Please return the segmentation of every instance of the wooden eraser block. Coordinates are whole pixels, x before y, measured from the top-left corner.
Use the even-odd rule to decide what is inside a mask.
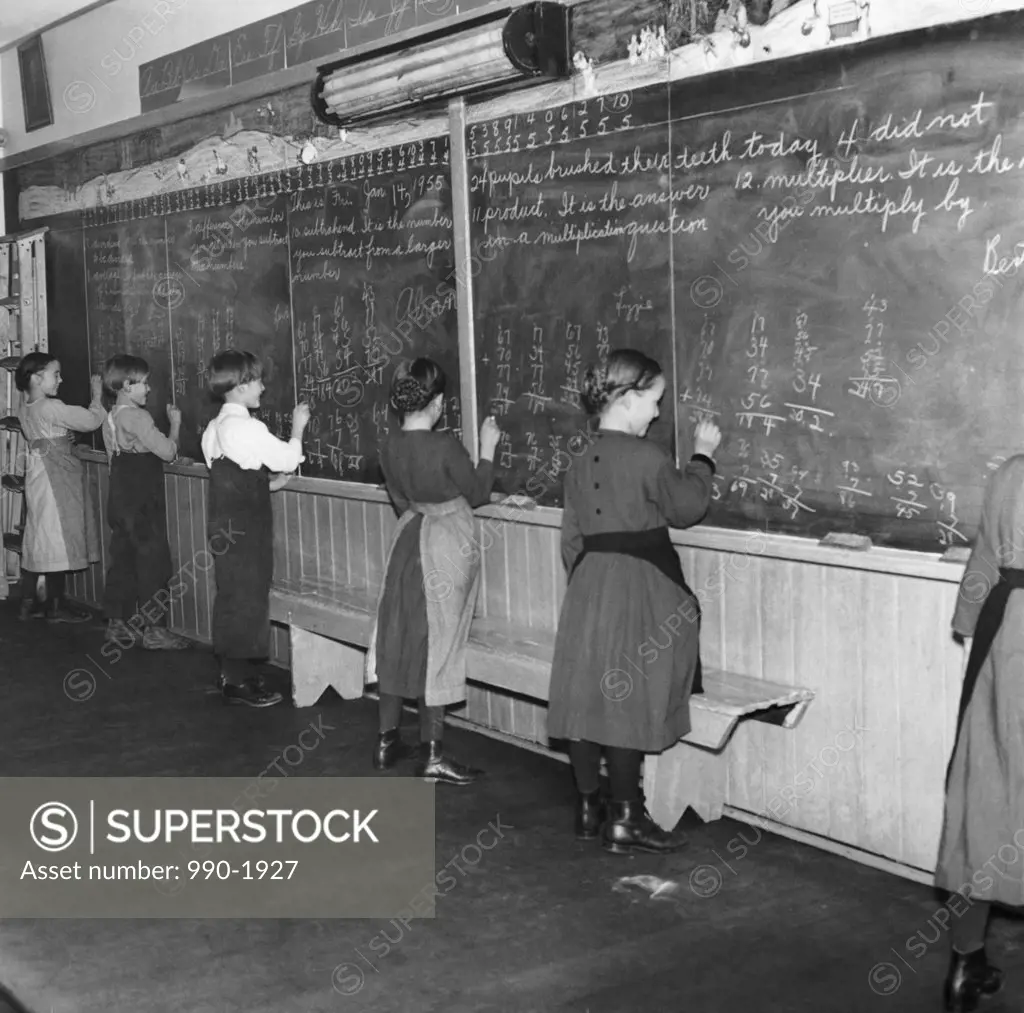
[[[874,547],[870,537],[863,535],[840,533],[830,533],[820,540],[819,545],[826,547],[832,547],[857,551],[865,551]]]
[[[970,559],[971,548],[966,546],[951,546],[941,556],[940,561],[958,564],[966,564]]]
[[[536,501],[531,497],[519,494],[512,494],[499,499],[495,505],[500,505],[504,507],[511,507],[529,510],[536,508]]]

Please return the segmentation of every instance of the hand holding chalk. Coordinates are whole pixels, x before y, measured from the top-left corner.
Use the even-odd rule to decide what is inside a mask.
[[[489,415],[483,421],[480,431],[480,459],[493,460],[494,453],[502,434],[493,416]]]
[[[99,401],[102,397],[104,388],[102,376],[98,374],[92,374],[90,381],[90,388],[93,401]]]
[[[310,417],[310,410],[308,404],[304,403],[299,403],[294,409],[292,415],[292,438],[301,439]]]
[[[712,457],[721,440],[721,433],[717,425],[708,418],[698,423],[695,433],[694,453]]]

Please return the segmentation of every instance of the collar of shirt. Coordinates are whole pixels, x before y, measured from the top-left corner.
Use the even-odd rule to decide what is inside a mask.
[[[219,416],[234,416],[250,418],[252,417],[248,408],[241,404],[229,402],[225,402],[220,409]]]

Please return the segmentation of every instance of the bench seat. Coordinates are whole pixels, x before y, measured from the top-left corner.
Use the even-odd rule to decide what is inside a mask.
[[[704,693],[690,697],[692,731],[681,741],[713,751],[723,749],[739,720],[751,717],[792,728],[798,723],[814,695],[809,690],[716,669],[703,670]],[[473,620],[468,644],[470,681],[547,702],[555,632],[514,626],[501,619],[478,617]],[[271,593],[271,619],[328,640],[367,649],[372,631],[376,598],[363,590],[309,581],[289,582],[278,582]],[[348,663],[334,663],[338,671],[321,671],[310,691],[316,693],[313,703],[327,685],[333,685],[346,699],[362,695],[361,652]],[[293,657],[293,686],[300,687],[310,673],[299,671]],[[310,657],[305,667],[325,668]],[[300,655],[304,649],[326,646],[299,643]]]

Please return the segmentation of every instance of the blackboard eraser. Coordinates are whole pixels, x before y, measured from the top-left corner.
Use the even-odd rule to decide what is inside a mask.
[[[835,532],[823,537],[818,544],[824,547],[830,547],[856,551],[868,551],[874,546],[869,536]]]
[[[535,509],[537,505],[536,501],[531,497],[521,494],[512,494],[499,498],[495,503],[504,507],[515,507],[527,510]]]
[[[964,546],[952,546],[947,548],[940,558],[940,562],[947,562],[957,564],[966,564],[969,560],[971,551],[970,547]]]

